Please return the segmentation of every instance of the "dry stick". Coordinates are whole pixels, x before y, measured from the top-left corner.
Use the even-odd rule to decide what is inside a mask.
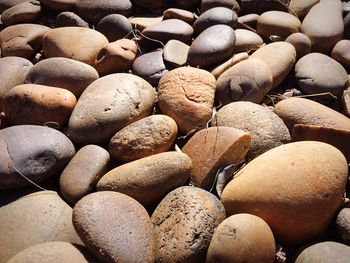
[[[164,49],[164,45],[165,47],[164,43],[162,41],[158,40],[148,37],[143,34],[142,33],[142,32],[137,29],[135,29],[135,32],[142,36],[143,37],[151,41],[156,42],[161,44]]]
[[[12,168],[20,175],[29,182],[40,189],[44,191],[48,191],[46,189],[40,186],[28,178],[19,171],[16,167],[12,165]]]

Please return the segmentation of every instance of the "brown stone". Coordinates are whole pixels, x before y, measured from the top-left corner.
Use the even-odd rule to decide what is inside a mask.
[[[162,16],[158,16],[152,17],[153,16],[148,17],[136,16],[134,17],[130,17],[129,20],[133,27],[138,30],[141,31],[142,31],[147,27],[160,23],[162,20]]]
[[[131,33],[133,29],[131,24],[128,19],[124,16],[119,14],[111,14],[104,17],[98,22],[96,26],[96,30],[100,32],[106,36],[109,41],[109,42],[113,42],[126,37],[132,38],[132,34]]]
[[[0,2],[0,13],[1,13],[7,9],[8,9],[18,4],[28,1],[29,0],[3,0],[1,1]]]
[[[344,90],[342,98],[342,105],[344,110],[344,114],[349,117],[350,117],[350,90],[348,89],[346,90]]]
[[[290,13],[299,17],[304,17],[310,10],[313,6],[319,2],[321,1],[319,0],[291,0],[289,4],[289,11]]]
[[[39,1],[35,0],[30,0],[25,2],[24,2],[14,6],[4,11],[1,15],[1,22],[6,26],[17,24],[30,23],[35,21],[40,17],[41,13],[41,6]]]
[[[56,18],[56,24],[55,22],[56,27],[84,27],[88,28],[89,26],[89,24],[79,16],[78,15],[74,13],[69,11],[67,11],[60,13]]]
[[[243,29],[236,29],[235,32],[236,35],[235,52],[250,52],[256,50],[261,47],[264,43],[263,39],[257,34],[249,30]]]
[[[310,53],[311,51],[311,42],[310,40],[305,34],[301,33],[293,33],[287,37],[285,41],[291,44],[295,47],[296,51],[296,59],[298,60],[302,57]]]
[[[336,224],[338,233],[345,244],[348,245],[350,244],[350,208],[348,207],[344,208],[339,212],[339,213],[336,220]]]
[[[253,28],[256,28],[258,17],[259,19],[259,15],[257,14],[246,14],[248,15],[243,15],[238,17],[238,28],[245,28],[240,25],[241,24],[245,24],[242,26],[246,25]]]
[[[339,41],[334,47],[331,54],[332,58],[336,60],[340,63],[348,70],[350,69],[350,40],[342,39],[344,40]]]
[[[191,25],[192,25],[196,18],[195,19],[194,13],[191,12],[183,9],[173,8],[169,8],[163,12],[163,18],[164,20],[169,19],[179,19]]]
[[[211,72],[217,80],[219,78],[222,73],[223,73],[231,67],[242,61],[243,61],[249,58],[249,54],[245,52],[241,52],[236,54],[231,58],[223,63],[214,68]]]
[[[171,40],[167,42],[168,43],[164,46],[163,55],[164,61],[174,67],[178,67],[185,66],[187,62],[188,57],[188,53],[190,48],[188,45],[180,41],[176,40]]]

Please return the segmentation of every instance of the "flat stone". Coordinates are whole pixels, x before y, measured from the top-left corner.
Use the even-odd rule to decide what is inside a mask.
[[[17,24],[30,23],[35,21],[40,17],[41,13],[41,6],[39,1],[35,0],[29,0],[29,1],[18,4],[10,8],[5,10],[1,15],[1,22],[6,26]]]
[[[178,67],[185,66],[187,62],[189,49],[190,49],[190,46],[180,41],[176,40],[171,40],[167,42],[168,43],[164,46],[163,55],[164,61],[174,67]]]
[[[56,18],[56,24],[55,22],[56,27],[84,27],[88,28],[89,26],[89,24],[79,16],[78,15],[74,13],[69,11],[67,11],[60,13]]]
[[[169,19],[179,19],[191,25],[193,24],[193,23],[196,19],[194,15],[195,14],[191,12],[183,9],[175,8],[168,8],[170,9],[166,9],[163,13],[163,18],[164,20]]]
[[[240,62],[245,60],[249,58],[249,54],[245,52],[241,52],[241,53],[234,54],[233,57],[221,64],[214,68],[211,72],[217,80],[219,77],[219,76],[231,67]]]
[[[158,16],[152,17],[153,16],[148,17],[136,16],[134,17],[130,17],[129,20],[133,27],[138,30],[141,31],[142,31],[147,27],[160,23],[163,19],[162,16]]]
[[[112,42],[121,39],[127,36],[132,37],[132,26],[128,19],[124,16],[119,14],[111,14],[104,17],[98,22],[96,26],[96,30],[100,32],[108,38],[109,42]]]
[[[243,24],[249,26],[253,28],[256,28],[258,17],[259,19],[259,15],[257,14],[246,14],[248,15],[243,15],[238,17],[238,28],[243,29],[239,24]]]

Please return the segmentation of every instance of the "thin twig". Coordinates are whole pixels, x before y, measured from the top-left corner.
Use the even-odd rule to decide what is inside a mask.
[[[33,185],[44,191],[48,191],[46,189],[40,186],[28,178],[20,172],[17,168],[12,165],[13,169],[20,175],[29,182]]]

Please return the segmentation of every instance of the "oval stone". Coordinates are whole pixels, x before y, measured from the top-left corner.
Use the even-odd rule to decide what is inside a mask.
[[[56,27],[89,27],[89,24],[79,16],[72,12],[66,11],[61,13],[56,17],[56,24],[55,22]]]
[[[289,11],[290,13],[299,17],[305,17],[312,7],[316,4],[320,2],[320,0],[291,0],[289,4]]]
[[[104,17],[98,22],[95,29],[105,35],[110,42],[112,42],[123,38],[130,34],[133,29],[131,24],[128,19],[124,16],[119,14],[111,14],[109,15]]]
[[[348,207],[346,207],[342,209],[341,210],[337,216],[336,223],[337,231],[339,235],[344,243],[344,244],[349,245],[350,243],[350,208]]]
[[[339,41],[334,47],[331,54],[332,58],[336,60],[340,63],[348,70],[350,69],[350,40],[342,39],[344,40]]]
[[[7,205],[0,208],[0,219],[2,223],[0,225],[0,234],[2,238],[0,240],[0,252],[1,262],[5,262],[13,256],[24,249],[43,242],[60,241],[71,242],[77,244],[82,244],[72,224],[72,208],[67,205],[59,196],[56,192],[50,191],[42,191],[27,195]]]
[[[48,86],[32,84],[23,84],[11,89],[5,96],[3,102],[3,110],[7,118],[12,125],[29,124],[38,125],[42,125],[48,122],[54,122],[62,127],[65,126],[76,104],[76,99],[73,93],[65,89],[57,88]]]
[[[257,34],[249,30],[243,29],[236,29],[235,32],[236,36],[235,49],[235,53],[240,52],[249,52],[253,50],[256,50],[264,44],[264,42],[262,38]]]
[[[108,152],[103,148],[95,145],[88,145],[81,148],[75,155],[66,167],[62,173],[60,177],[59,183],[61,192],[65,199],[74,204],[80,200],[81,198],[95,190],[96,185],[99,180],[107,171],[110,160],[110,156]]]
[[[162,77],[158,86],[158,103],[162,113],[171,117],[175,120],[181,132],[186,133],[193,129],[204,128],[212,116],[215,92],[215,77],[210,73],[204,70],[190,67],[180,67],[169,72]]]
[[[301,33],[293,33],[287,37],[285,41],[291,44],[295,47],[296,51],[296,57],[298,61],[301,57],[302,57],[310,53],[311,51],[311,45],[312,45],[310,40],[305,34]]]
[[[82,144],[96,143],[96,144],[108,142],[115,133],[129,124],[145,117],[151,115],[156,98],[156,93],[152,86],[141,78],[131,74],[122,73],[118,73],[105,76],[97,80],[87,87],[79,99],[74,109],[69,121],[68,128],[69,137],[75,142]]]
[[[224,61],[233,55],[235,43],[235,33],[231,26],[223,25],[215,25],[204,30],[191,44],[188,56],[188,61],[190,65],[196,67],[198,66],[202,68],[208,67]]]
[[[169,193],[161,202],[152,214],[151,220],[154,225],[155,232],[156,254],[156,262],[162,263],[175,262],[191,262],[195,263],[204,262],[209,244],[213,234],[214,230],[226,217],[224,208],[218,199],[212,194],[202,189],[188,186],[183,186]]]
[[[241,52],[236,54],[231,58],[223,63],[215,67],[211,72],[217,80],[219,78],[222,73],[223,73],[231,67],[242,61],[243,61],[249,58],[249,54],[245,52]]]
[[[35,64],[28,73],[26,77],[26,83],[36,84],[57,87],[68,90],[73,93],[77,97],[79,97],[86,87],[99,78],[97,71],[91,66],[82,62],[67,58],[57,57],[45,59]]]
[[[177,67],[185,66],[187,62],[189,49],[191,47],[186,44],[180,41],[176,40],[171,40],[167,42],[167,43],[164,47],[163,54],[163,58],[165,62],[176,68]]]
[[[189,177],[192,167],[191,159],[185,154],[176,152],[165,152],[146,157],[120,166],[110,171],[101,178],[97,185],[97,191],[116,191],[127,195],[135,199],[143,205],[145,206],[154,205],[161,201],[162,198],[171,191],[185,184]]]
[[[18,4],[28,1],[29,0],[1,0],[0,3],[0,13],[4,12],[5,10],[10,8]]]
[[[41,14],[41,5],[39,1],[35,0],[30,0],[25,2],[24,2],[14,6],[4,11],[1,15],[1,22],[6,26],[17,24],[29,23],[33,22],[39,18]]]
[[[168,8],[170,9],[166,9],[163,13],[163,18],[164,20],[169,19],[179,19],[191,25],[193,24],[193,23],[196,19],[193,13],[189,11],[183,9],[173,8]]]
[[[105,262],[146,263],[150,263],[154,262],[155,256],[155,247],[153,233],[153,227],[148,214],[144,207],[132,198],[120,193],[106,191],[89,194],[82,199],[74,206],[73,213],[73,224],[79,235],[85,244],[96,257],[101,261]]]
[[[19,125],[0,130],[0,142],[2,150],[0,157],[1,161],[0,172],[0,189],[10,189],[22,187],[30,184],[22,175],[34,182],[40,182],[60,172],[67,164],[75,154],[75,150],[71,141],[62,133],[54,129],[42,126],[26,125]]]
[[[335,60],[328,56],[320,53],[312,53],[303,57],[296,63],[295,68],[295,75],[298,85],[305,93],[310,94],[315,94],[320,93],[329,92],[336,96],[341,97],[343,91],[347,88],[348,76],[347,72],[341,64]]]
[[[109,151],[114,159],[124,162],[128,162],[132,161],[169,150],[176,138],[178,129],[175,121],[171,118],[165,115],[153,115],[144,118],[129,125],[119,131],[114,135],[109,143]]]

